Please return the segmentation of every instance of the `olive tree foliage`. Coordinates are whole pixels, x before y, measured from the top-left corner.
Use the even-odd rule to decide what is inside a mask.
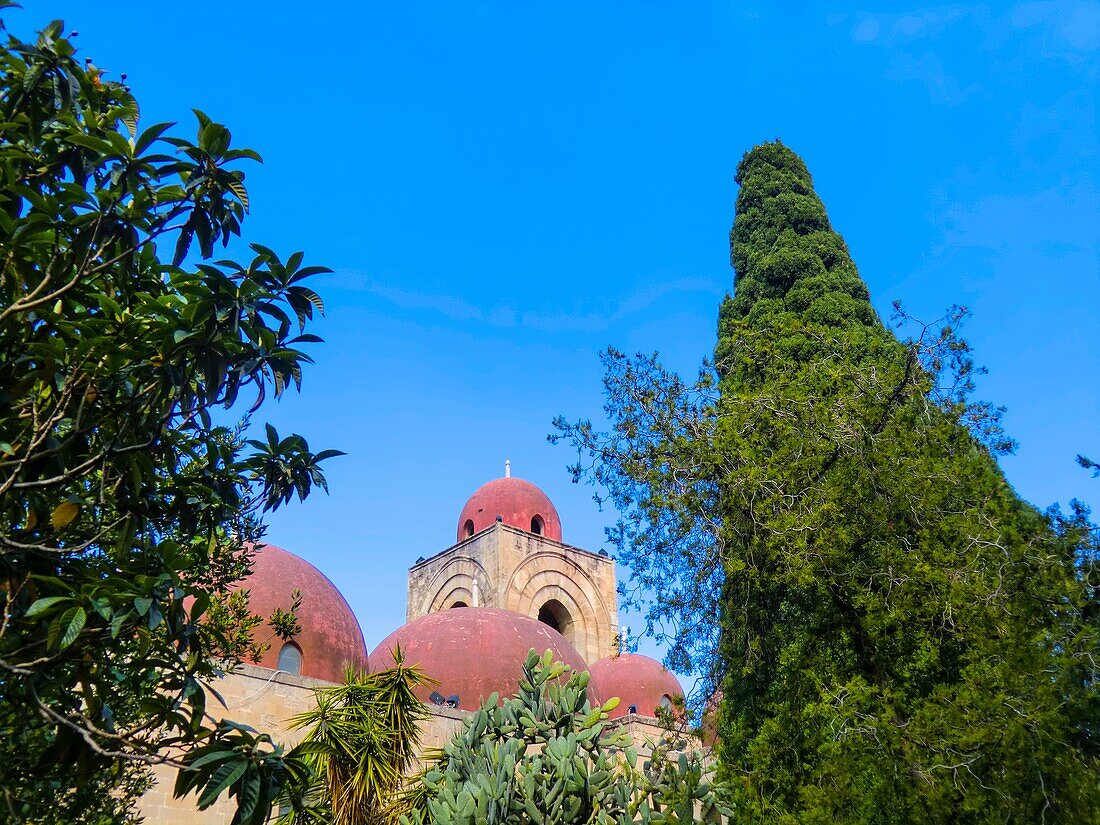
[[[464,721],[435,764],[423,774],[409,796],[413,809],[402,821],[406,825],[519,825],[523,823],[664,824],[723,821],[731,812],[721,799],[698,752],[675,753],[676,736],[656,741],[651,757],[640,760],[627,733],[608,725],[609,712],[619,704],[616,698],[594,707],[588,700],[588,672],[571,672],[566,664],[553,661],[550,650],[541,656],[531,650],[526,661],[517,695],[501,702],[494,692],[478,711]]]
[[[890,329],[879,320],[842,239],[832,228],[803,162],[782,143],[752,149],[737,168],[740,188],[731,243],[736,292],[722,304],[714,365],[691,384],[662,368],[656,357],[605,354],[608,430],[560,420],[558,435],[580,451],[574,475],[595,483],[623,515],[611,536],[648,606],[651,628],[672,636],[671,665],[703,671],[720,694],[720,762],[746,810],[780,822],[1088,822],[1100,805],[1098,535],[1083,505],[1041,513],[1016,497],[994,459],[1014,447],[1001,428],[1001,410],[972,398],[977,370],[959,328],[967,313],[955,308],[935,323],[918,323],[898,308]]]
[[[78,55],[60,20],[47,26],[33,44],[10,38],[0,52],[0,505],[0,819],[11,821],[113,821],[127,817],[142,767],[245,733],[206,725],[204,682],[260,649],[244,594],[230,595],[231,585],[248,572],[251,548],[261,534],[261,514],[326,483],[318,464],[335,451],[314,454],[301,436],[280,437],[270,426],[262,438],[250,438],[246,420],[232,427],[220,423],[215,411],[277,397],[301,383],[306,343],[320,340],[303,331],[322,302],[302,281],[323,269],[254,244],[250,261],[213,260],[215,247],[238,235],[249,204],[240,162],[260,160],[252,150],[233,148],[229,130],[198,111],[195,138],[176,137],[169,123],[140,127],[138,105],[128,87]],[[288,636],[296,630],[294,615],[282,613],[270,632]],[[89,812],[87,788],[96,786],[101,813]]]

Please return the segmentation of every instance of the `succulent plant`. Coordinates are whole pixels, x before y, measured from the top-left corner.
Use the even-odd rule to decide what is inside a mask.
[[[673,755],[669,743],[655,741],[652,756],[640,760],[627,733],[609,724],[609,713],[618,705],[618,698],[593,707],[588,696],[589,673],[571,671],[567,665],[553,661],[549,650],[542,656],[531,650],[524,665],[518,695],[501,702],[495,693],[466,722],[413,787],[414,805],[404,825],[505,825],[534,822],[562,825],[569,823],[677,823],[721,821],[731,813],[720,802],[699,753]]]

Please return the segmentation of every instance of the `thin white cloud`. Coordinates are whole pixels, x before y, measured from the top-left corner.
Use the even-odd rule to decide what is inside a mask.
[[[922,8],[898,13],[862,13],[855,16],[850,35],[856,44],[879,47],[890,55],[885,77],[896,82],[916,81],[923,85],[934,103],[953,106],[965,101],[981,89],[981,84],[970,78],[961,81],[952,71],[952,64],[972,74],[981,67],[955,60],[956,56],[940,47],[937,36],[952,27],[965,25],[977,51],[1019,59],[1039,57],[1062,60],[1072,65],[1083,66],[1095,76],[1097,70],[1090,54],[1100,47],[1100,0],[1043,0],[1002,6],[952,4]]]
[[[663,299],[678,293],[702,293],[719,294],[720,290],[711,279],[686,277],[640,288],[624,296],[615,309],[608,312],[570,312],[566,310],[520,311],[509,305],[480,307],[465,299],[444,293],[412,291],[373,279],[367,274],[352,270],[342,270],[329,276],[337,288],[369,293],[402,310],[432,313],[463,323],[473,322],[503,329],[520,327],[554,333],[578,332],[591,333],[607,329],[611,323],[641,312]]]
[[[861,43],[873,43],[888,47],[932,36],[967,17],[971,12],[966,7],[959,5],[948,5],[892,14],[874,13],[861,13],[852,31],[853,39]]]
[[[402,309],[435,311],[455,320],[462,321],[484,321],[484,313],[480,308],[462,299],[438,293],[413,292],[379,283],[368,284],[367,291]]]
[[[1020,29],[1040,28],[1070,48],[1081,51],[1092,51],[1100,48],[1100,3],[1087,0],[1048,0],[1044,2],[1028,2],[1017,5],[1012,12],[1010,19],[1013,26]]]
[[[933,103],[954,106],[961,103],[980,90],[980,84],[970,83],[964,87],[956,77],[946,70],[939,56],[935,53],[926,51],[918,55],[899,53],[892,55],[885,77],[896,82],[915,81],[923,85]]]
[[[721,291],[712,279],[696,278],[681,278],[638,289],[624,297],[613,314],[612,319],[617,320],[642,311],[663,298],[675,293],[704,293],[719,294]]]
[[[878,16],[868,16],[857,23],[853,29],[852,36],[855,41],[861,43],[875,43],[879,38],[881,33],[882,23]]]
[[[939,217],[944,235],[935,254],[943,254],[962,248],[980,248],[1011,256],[1025,249],[1040,249],[1049,254],[1054,252],[1084,254],[1100,259],[1100,245],[1091,229],[1100,224],[1100,193],[1085,184],[1051,188],[1044,191],[1015,194],[991,195],[953,207]],[[1044,215],[1041,231],[1036,230],[1036,214]]]

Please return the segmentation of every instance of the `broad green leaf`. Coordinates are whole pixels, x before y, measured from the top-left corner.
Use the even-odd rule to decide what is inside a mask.
[[[62,650],[70,646],[76,639],[85,626],[87,617],[84,607],[75,607],[66,612],[63,617],[61,623],[63,628],[63,632],[59,640],[58,649]]]
[[[40,614],[44,612],[54,605],[65,602],[72,601],[72,597],[66,596],[52,596],[39,599],[32,603],[24,615],[29,618]]]

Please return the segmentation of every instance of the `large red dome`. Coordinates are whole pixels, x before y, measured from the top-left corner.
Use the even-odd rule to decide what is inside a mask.
[[[602,659],[590,665],[591,682],[596,688],[597,693],[606,700],[617,696],[621,702],[610,715],[614,718],[626,715],[632,706],[636,713],[646,716],[656,716],[656,709],[661,705],[684,695],[677,678],[655,659],[639,654],[622,654],[618,656]]]
[[[304,559],[272,544],[259,545],[253,560],[253,571],[239,586],[249,590],[251,611],[266,619],[276,607],[287,611],[291,606],[293,590],[300,590],[302,598],[298,619],[302,629],[291,644],[301,653],[296,657],[293,650],[282,651],[285,643],[277,637],[269,640],[271,645],[259,664],[266,668],[279,669],[281,651],[284,657],[282,669],[292,671],[294,667],[286,662],[296,662],[302,675],[330,681],[342,681],[345,662],[363,670],[367,665],[367,654],[361,630],[355,616],[339,591],[326,576]],[[263,628],[271,629],[265,625],[258,629],[257,636],[264,637]]]
[[[499,517],[503,523],[530,532],[538,533],[556,541],[562,541],[561,523],[556,509],[544,492],[535,485],[521,478],[506,477],[493,480],[483,485],[468,499],[459,516],[457,536],[458,542],[491,526]]]
[[[440,684],[418,690],[421,699],[427,703],[433,690],[446,697],[459,696],[458,708],[476,710],[484,699],[495,691],[505,698],[516,694],[522,674],[522,666],[531,648],[540,654],[550,649],[556,661],[561,661],[580,672],[587,669],[582,657],[562,635],[545,624],[521,614],[497,608],[452,608],[428,614],[412,621],[392,633],[376,647],[370,656],[369,664],[372,673],[392,666],[394,648],[400,644],[407,665],[417,665]],[[596,704],[598,693],[590,688],[592,704]]]

